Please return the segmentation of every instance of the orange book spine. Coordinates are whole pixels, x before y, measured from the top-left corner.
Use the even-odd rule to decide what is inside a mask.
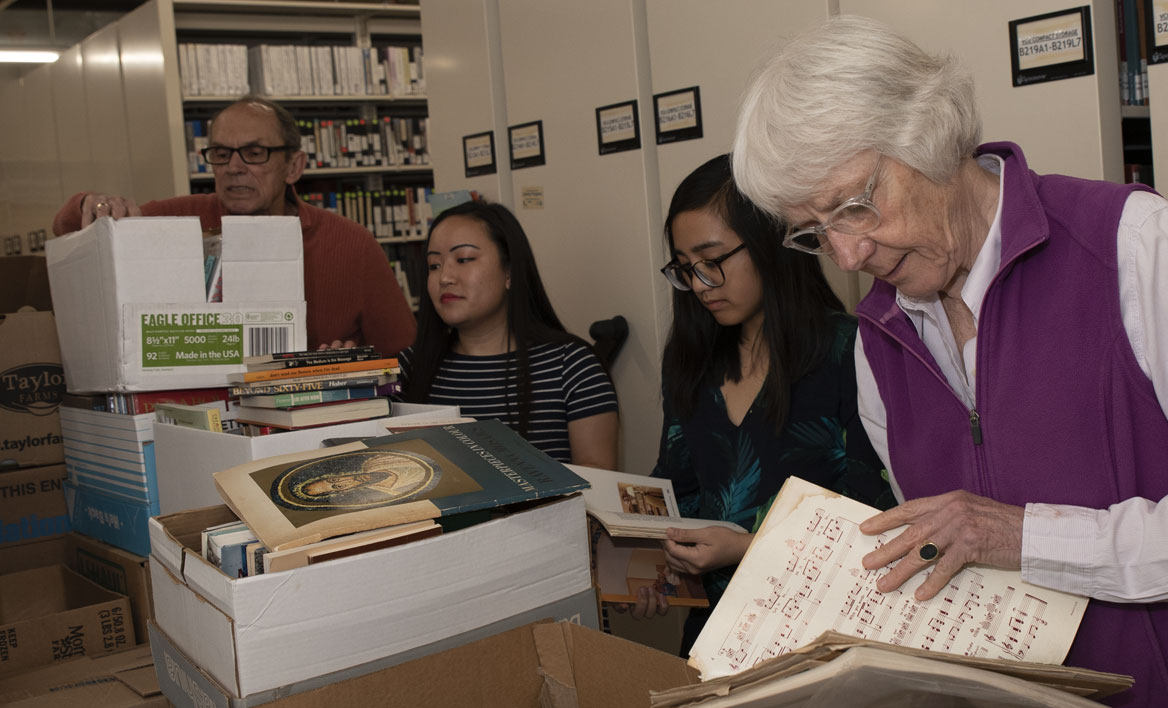
[[[394,358],[347,362],[316,366],[248,372],[243,374],[243,382],[247,383],[299,378],[350,372],[378,370],[398,367],[398,361]]]

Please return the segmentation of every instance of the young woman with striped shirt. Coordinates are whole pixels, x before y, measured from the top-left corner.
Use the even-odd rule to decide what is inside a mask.
[[[517,219],[502,205],[471,201],[444,211],[432,222],[427,247],[427,293],[418,312],[418,336],[413,346],[400,354],[404,397],[406,401],[458,405],[465,417],[500,419],[535,446],[559,461],[616,470],[618,445],[617,399],[610,379],[587,342],[567,332],[556,315],[541,282],[528,239]]]

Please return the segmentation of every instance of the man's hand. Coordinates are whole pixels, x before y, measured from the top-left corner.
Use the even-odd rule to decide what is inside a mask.
[[[351,348],[357,346],[356,342],[352,340],[346,340],[342,342],[342,340],[335,340],[330,344],[322,343],[318,348],[318,350],[346,348]]]
[[[938,496],[915,499],[865,520],[859,527],[864,534],[873,535],[908,524],[908,528],[895,538],[863,557],[863,566],[868,569],[880,568],[901,559],[876,585],[881,592],[889,592],[899,587],[911,577],[931,564],[936,566],[914,594],[916,600],[923,601],[934,597],[961,568],[970,563],[979,563],[1006,569],[1020,569],[1024,508],[1005,504],[964,491],[955,491]],[[933,561],[922,560],[918,550],[926,543],[935,544],[940,553]]]
[[[669,566],[686,573],[699,574],[719,568],[737,564],[743,557],[753,538],[753,533],[740,533],[722,526],[711,526],[703,528],[690,530],[675,528],[667,528],[667,539],[663,544]]]
[[[90,193],[83,198],[81,205],[81,224],[82,228],[91,224],[98,218],[104,216],[110,216],[116,219],[128,216],[142,216],[142,212],[134,200],[114,195]]]

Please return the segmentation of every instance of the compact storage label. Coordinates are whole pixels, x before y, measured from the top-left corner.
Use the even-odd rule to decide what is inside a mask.
[[[292,333],[294,313],[278,311],[256,312],[156,312],[140,312],[142,368],[241,364],[243,356],[286,350]]]

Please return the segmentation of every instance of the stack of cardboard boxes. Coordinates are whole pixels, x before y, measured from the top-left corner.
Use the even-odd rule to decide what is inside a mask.
[[[0,329],[0,574],[0,680],[49,664],[55,666],[75,656],[88,656],[135,645],[136,638],[146,638],[146,614],[133,618],[132,594],[148,609],[150,596],[144,558],[130,556],[99,542],[72,534],[64,491],[67,476],[58,407],[65,387],[45,259],[38,256],[0,258]]]

